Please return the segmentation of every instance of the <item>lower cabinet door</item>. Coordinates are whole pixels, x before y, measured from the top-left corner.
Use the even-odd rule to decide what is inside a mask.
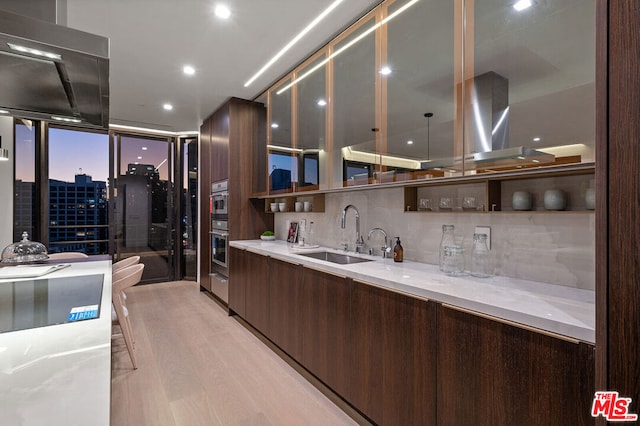
[[[301,300],[303,336],[301,364],[313,374],[336,392],[343,396],[347,395],[349,353],[352,349],[348,340],[348,282],[346,278],[304,267],[303,272]]]
[[[269,263],[269,338],[292,358],[300,361],[302,354],[302,321],[301,314],[302,266],[270,258]]]
[[[269,336],[269,278],[268,257],[250,252],[246,252],[246,270],[244,273],[246,277],[246,292],[245,296],[246,302],[246,312],[245,319],[255,328],[267,336]]]
[[[595,423],[590,414],[591,404],[594,394],[594,346],[540,333],[444,306],[439,306],[438,321],[438,349],[437,368],[438,374],[437,407],[438,425],[581,425]]]
[[[350,345],[349,392],[347,398],[352,404],[376,423],[382,425],[436,425],[436,419],[436,303],[399,294],[364,283],[353,281],[351,296],[350,317]]]
[[[247,269],[247,255],[245,251],[241,249],[230,247],[229,264],[229,268],[228,291],[229,299],[228,303],[229,309],[237,314],[241,317],[245,318],[246,314],[246,305],[245,301],[246,291]]]

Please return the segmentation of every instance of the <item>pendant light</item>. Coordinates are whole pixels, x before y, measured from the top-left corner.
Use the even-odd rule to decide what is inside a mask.
[[[429,112],[424,114],[424,117],[428,118],[427,119],[427,160],[430,160],[430,119],[434,114],[430,112]]]

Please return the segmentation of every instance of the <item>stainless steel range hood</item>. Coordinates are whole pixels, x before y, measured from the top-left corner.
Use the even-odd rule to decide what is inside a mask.
[[[0,10],[0,109],[19,117],[63,122],[89,127],[108,128],[109,113],[109,42],[107,38],[47,22]]]

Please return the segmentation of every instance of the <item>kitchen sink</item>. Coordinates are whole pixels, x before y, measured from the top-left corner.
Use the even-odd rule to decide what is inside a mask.
[[[301,256],[309,257],[333,263],[340,264],[352,264],[372,261],[372,259],[368,259],[350,255],[332,252],[326,251],[322,251],[318,252],[315,252],[299,254]]]

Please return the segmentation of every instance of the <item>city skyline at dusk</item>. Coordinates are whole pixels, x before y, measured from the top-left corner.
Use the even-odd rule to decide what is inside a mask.
[[[106,134],[55,128],[49,128],[49,178],[66,182],[73,182],[76,174],[86,174],[96,181],[107,181],[109,176],[109,136]],[[122,160],[120,174],[126,173],[128,164],[150,164],[157,167],[162,180],[168,179],[167,142],[163,140],[154,140],[129,137],[122,137]],[[34,181],[35,172],[33,162],[18,160],[35,158],[34,129],[23,125],[17,125],[16,130],[16,179],[28,182]]]

